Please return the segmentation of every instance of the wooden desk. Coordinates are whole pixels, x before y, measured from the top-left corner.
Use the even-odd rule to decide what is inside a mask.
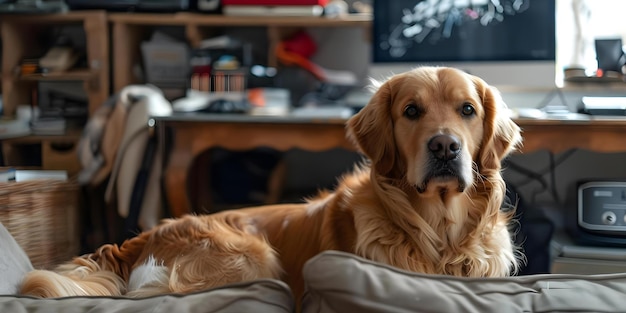
[[[189,196],[192,184],[189,173],[195,158],[208,149],[218,147],[234,150],[246,150],[258,147],[269,147],[282,151],[297,148],[309,151],[322,151],[335,148],[356,149],[345,135],[345,119],[322,119],[283,117],[255,117],[240,115],[222,115],[197,114],[193,115],[177,115],[155,119],[162,148],[166,140],[171,143],[165,151],[169,151],[164,170],[164,186],[167,191],[167,201],[173,215],[178,216],[191,212],[194,208]],[[548,120],[516,119],[523,131],[524,143],[521,153],[544,149],[557,153],[572,149],[586,149],[601,152],[617,152],[626,151],[626,120]]]

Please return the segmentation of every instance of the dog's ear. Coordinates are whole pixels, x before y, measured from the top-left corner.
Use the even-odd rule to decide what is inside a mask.
[[[348,136],[357,146],[359,150],[363,153],[371,160],[373,169],[380,175],[386,176],[393,170],[396,157],[396,149],[395,140],[393,134],[393,123],[391,115],[392,97],[390,82],[388,81],[381,85],[380,84],[367,105],[350,119],[347,124],[347,132]]]
[[[485,113],[484,123],[484,134],[479,159],[479,170],[483,171],[489,169],[498,171],[501,167],[501,160],[505,158],[508,154],[518,148],[522,140],[520,129],[509,116],[506,105],[499,92],[494,87],[490,86],[481,79],[477,77],[473,77],[474,83],[478,93],[482,101]]]

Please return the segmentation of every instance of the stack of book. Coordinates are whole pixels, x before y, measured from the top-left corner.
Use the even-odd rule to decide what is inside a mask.
[[[15,119],[0,119],[0,139],[12,138],[17,137],[25,136],[30,134],[30,128],[28,122],[23,120]]]
[[[222,0],[223,14],[234,16],[321,16],[324,11],[324,7],[329,0]]]
[[[31,122],[32,133],[36,135],[64,135],[66,128],[66,121],[64,118],[56,117],[41,117]]]

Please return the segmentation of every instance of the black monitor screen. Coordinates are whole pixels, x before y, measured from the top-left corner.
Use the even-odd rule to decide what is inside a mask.
[[[555,60],[555,0],[375,0],[374,4],[373,41],[374,39],[373,62],[433,62],[456,61],[505,61],[528,60]]]

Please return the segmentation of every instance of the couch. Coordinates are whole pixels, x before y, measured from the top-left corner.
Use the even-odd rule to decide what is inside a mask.
[[[302,313],[333,312],[560,312],[626,312],[626,274],[587,275],[545,274],[500,278],[468,278],[412,273],[337,251],[327,251],[310,260],[302,271],[306,282],[306,290],[300,309]],[[137,299],[114,297],[72,297],[53,299],[39,299],[16,295],[21,277],[32,268],[24,252],[4,227],[0,225],[0,312],[200,312],[296,312],[294,297],[287,285],[281,281],[268,279],[239,283],[185,295],[166,295]]]

